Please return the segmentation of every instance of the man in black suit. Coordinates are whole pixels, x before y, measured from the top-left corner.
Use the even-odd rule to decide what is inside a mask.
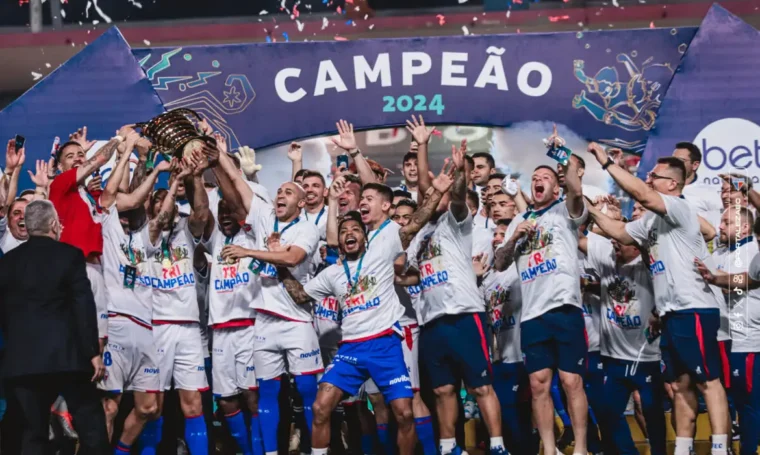
[[[57,241],[62,229],[55,209],[49,201],[35,201],[26,206],[25,219],[29,240],[0,259],[0,323],[6,344],[1,372],[6,382],[6,392],[17,408],[23,432],[22,454],[27,455],[46,455],[52,453],[48,438],[48,428],[51,406],[59,394],[63,395],[73,416],[80,443],[80,455],[106,455],[111,451],[107,437],[104,412],[95,384],[103,378],[105,370],[99,350],[95,304],[85,267],[85,258],[79,249]]]

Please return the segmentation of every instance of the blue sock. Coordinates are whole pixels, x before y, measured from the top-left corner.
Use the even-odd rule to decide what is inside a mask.
[[[119,440],[115,448],[114,453],[116,455],[121,455],[130,454],[131,450],[131,446],[126,444]]]
[[[261,433],[265,452],[278,452],[278,446],[277,441],[278,435],[279,413],[279,395],[281,383],[279,379],[272,379],[268,380],[259,380],[259,412],[261,416],[260,421]]]
[[[312,406],[316,399],[318,387],[316,375],[301,375],[295,377],[296,388],[301,396],[303,403],[303,410],[309,434],[311,434],[312,429],[313,415]]]
[[[162,436],[162,431],[163,417],[159,417],[158,419],[147,422],[140,436],[140,444],[141,448],[140,453],[142,455],[156,455],[157,451],[157,447],[161,440]]]
[[[251,414],[250,425],[250,430],[252,450],[253,455],[263,455],[264,451],[259,414]]]
[[[185,440],[191,455],[208,455],[208,437],[206,424],[203,414],[189,418],[185,417]]]
[[[361,443],[363,455],[374,455],[375,453],[374,443],[374,439],[373,435],[369,435],[363,434],[361,437]]]
[[[422,446],[424,455],[437,455],[437,446],[435,440],[431,416],[427,416],[420,418],[415,418],[415,426],[419,442]]]
[[[388,424],[377,424],[377,436],[379,441],[385,452],[385,455],[394,455],[394,445],[391,440],[389,433]]]
[[[241,449],[244,455],[252,455],[251,440],[248,434],[248,430],[245,424],[245,420],[242,412],[240,410],[230,415],[225,415],[225,419],[228,425],[231,434],[237,443],[239,448]]]
[[[571,427],[571,422],[569,416],[566,411],[561,397],[561,393],[559,387],[558,375],[556,373],[553,377],[550,391],[554,406],[555,409],[562,422],[564,427]]]

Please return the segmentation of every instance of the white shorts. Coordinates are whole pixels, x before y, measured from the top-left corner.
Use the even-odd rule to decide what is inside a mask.
[[[404,339],[401,340],[405,363],[412,387],[414,392],[420,392],[419,365],[418,359],[419,341],[419,337],[420,329],[417,323],[401,327],[404,333]],[[379,389],[372,379],[368,379],[365,383],[362,388],[365,393],[370,395],[380,393]],[[359,396],[353,401],[357,401],[361,396],[361,390]]]
[[[212,389],[215,397],[229,397],[237,395],[245,390],[257,390],[257,384],[254,363],[255,326],[213,329],[212,367]]]
[[[312,323],[291,321],[259,312],[256,319],[256,342],[254,346],[254,358],[258,380],[268,380],[276,378],[287,372],[294,375],[321,374],[324,370],[318,338]]]
[[[124,316],[111,317],[108,326],[109,334],[103,357],[106,370],[104,380],[99,384],[99,388],[114,393],[122,393],[126,391],[134,391],[152,393],[156,393],[160,391],[158,363],[153,338],[152,328],[140,324]]]
[[[108,297],[103,275],[102,265],[98,264],[94,264],[87,262],[86,267],[87,276],[90,282],[95,302],[99,338],[106,338],[108,335]]]
[[[173,379],[175,389],[205,391],[209,389],[205,369],[200,332],[198,323],[172,323],[166,324],[154,325],[153,332],[159,367],[160,389],[164,391],[171,389]]]

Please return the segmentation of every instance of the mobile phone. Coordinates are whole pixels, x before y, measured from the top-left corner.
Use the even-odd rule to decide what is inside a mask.
[[[15,151],[17,152],[22,148],[24,147],[25,143],[25,139],[24,137],[20,135],[16,135],[15,138]]]
[[[346,169],[348,169],[349,165],[349,160],[348,155],[344,154],[337,156],[337,168],[339,169],[342,167]]]

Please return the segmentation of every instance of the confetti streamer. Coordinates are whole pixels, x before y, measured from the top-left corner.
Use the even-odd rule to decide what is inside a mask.
[[[653,21],[651,22],[650,23],[649,28],[652,29],[656,28],[655,27],[655,25]]]
[[[299,21],[296,21],[297,27],[299,32],[302,32],[305,24]]]
[[[286,42],[289,42],[289,34],[288,36],[287,32],[283,32],[283,37],[285,38]]]
[[[375,24],[371,24],[369,27],[369,30],[372,30],[375,26]]]
[[[322,26],[321,30],[323,30],[327,28],[329,23],[328,19],[325,17],[323,17]]]
[[[298,4],[296,3],[293,8],[293,15],[296,19],[297,18],[300,16],[300,13],[297,8],[298,6]]]
[[[144,40],[143,41],[146,46],[150,46],[151,44],[149,40],[146,39]]]
[[[65,9],[64,11],[62,8],[61,13],[62,18],[66,19],[64,18],[66,18],[66,14]]]
[[[612,5],[617,8],[618,6],[619,8],[619,5],[618,0],[612,0]]]
[[[96,11],[106,22],[110,24],[112,21],[110,17],[108,16],[102,11],[98,5],[97,0],[91,0],[93,1],[93,5]]]
[[[440,14],[439,14],[435,17],[438,19],[439,25],[439,26],[443,26],[445,23],[445,19],[444,15]]]
[[[36,81],[42,78],[42,74],[34,72],[31,72],[31,74],[33,77],[33,81]]]
[[[266,41],[267,43],[271,43],[272,41],[271,37],[270,36],[266,36]]]
[[[347,41],[347,38],[340,36],[336,36],[335,35],[334,40],[339,41]]]
[[[263,10],[259,12],[260,17],[262,15],[267,15],[268,13],[268,11],[267,10]]]
[[[338,6],[336,11],[337,11],[338,14],[342,14],[342,10],[340,6]]]
[[[511,14],[511,10],[508,10],[506,14],[506,18],[509,19]]]
[[[462,26],[462,30],[465,36],[469,35],[470,33],[467,27],[466,26]]]
[[[136,7],[140,9],[142,9],[143,5],[135,0],[129,0],[129,2],[133,4]],[[62,3],[66,3],[66,2],[62,0]]]
[[[468,2],[468,0],[458,0],[459,5],[460,4],[463,4]]]
[[[45,63],[46,68],[51,68],[51,64],[47,63]]]
[[[442,132],[438,130],[435,130],[430,133],[434,136],[441,137],[442,137]]]
[[[549,16],[549,21],[552,22],[557,22],[562,20],[566,20],[570,19],[570,16],[568,15],[565,15],[561,16]]]

